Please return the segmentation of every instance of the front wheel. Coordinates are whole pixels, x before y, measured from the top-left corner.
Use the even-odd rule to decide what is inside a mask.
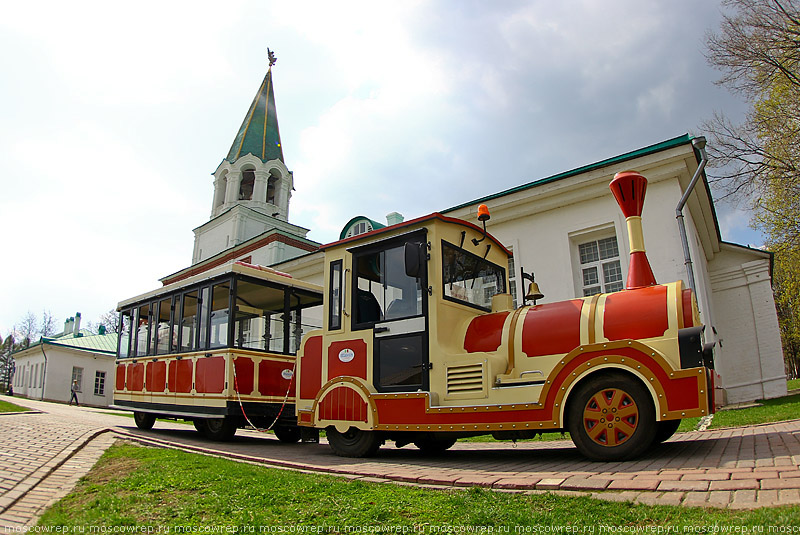
[[[383,440],[375,431],[365,431],[350,427],[345,433],[341,433],[332,426],[327,429],[327,438],[330,446],[336,455],[347,457],[369,457],[375,455],[382,444]]]
[[[654,406],[648,390],[637,380],[631,377],[619,374],[592,377],[579,386],[570,399],[568,409],[568,427],[573,441],[580,452],[591,460],[606,461],[614,461],[630,459],[642,454],[653,442],[656,436],[656,426]]]
[[[138,412],[134,412],[134,420],[136,425],[139,429],[146,430],[152,429],[156,420],[156,416],[152,414],[148,413]]]

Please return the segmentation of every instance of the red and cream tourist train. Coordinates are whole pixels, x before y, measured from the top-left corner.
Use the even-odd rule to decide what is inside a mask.
[[[626,290],[557,302],[514,307],[508,289],[509,251],[486,231],[487,210],[478,210],[483,227],[435,213],[324,246],[324,289],[267,268],[240,263],[228,264],[120,303],[121,331],[115,389],[115,406],[133,410],[138,427],[151,428],[158,417],[187,419],[210,438],[229,439],[239,427],[271,428],[282,441],[311,440],[322,429],[335,453],[345,456],[370,456],[388,440],[400,446],[412,443],[426,452],[442,452],[463,437],[490,434],[499,439],[525,439],[543,432],[568,432],[580,452],[594,460],[631,459],[675,432],[682,418],[704,416],[714,412],[712,348],[703,342],[703,331],[694,294],[681,281],[657,285],[644,250],[640,219],[647,181],[635,172],[618,173],[610,186],[627,219],[631,256]]]

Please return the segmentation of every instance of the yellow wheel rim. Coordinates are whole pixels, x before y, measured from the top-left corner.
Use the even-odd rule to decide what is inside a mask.
[[[639,410],[633,398],[623,390],[616,388],[608,388],[596,392],[588,401],[583,412],[583,422],[585,431],[591,440],[600,445],[610,447],[621,445],[629,439],[635,431],[639,420]]]

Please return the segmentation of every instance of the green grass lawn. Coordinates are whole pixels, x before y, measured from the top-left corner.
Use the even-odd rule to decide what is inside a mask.
[[[329,531],[350,526],[406,526],[418,533],[452,533],[473,526],[514,531],[514,526],[556,525],[561,526],[624,526],[628,529],[650,526],[697,526],[730,525],[739,526],[794,525],[800,516],[800,506],[790,506],[743,511],[623,504],[584,497],[570,497],[545,494],[502,493],[476,488],[461,490],[433,490],[407,486],[356,481],[330,476],[273,469],[166,449],[145,448],[128,444],[117,444],[109,449],[88,475],[84,477],[73,492],[53,506],[39,521],[40,526],[82,527],[91,526],[152,526],[157,532],[184,526],[240,528],[244,526],[318,526]]]
[[[0,400],[0,413],[5,413],[20,412],[29,411],[30,409],[23,407],[17,405],[6,401]]]
[[[788,390],[800,389],[800,379],[794,379],[792,380],[788,380],[787,382],[787,386]]]

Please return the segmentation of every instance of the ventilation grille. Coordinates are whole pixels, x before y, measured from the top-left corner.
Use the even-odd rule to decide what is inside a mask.
[[[447,391],[448,395],[461,394],[482,394],[484,391],[484,367],[483,363],[477,363],[475,364],[452,366],[447,367]]]

